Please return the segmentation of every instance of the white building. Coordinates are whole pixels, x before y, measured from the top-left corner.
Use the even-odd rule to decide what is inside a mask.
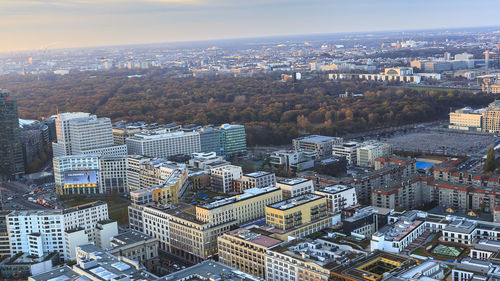
[[[357,149],[360,145],[359,143],[355,142],[344,142],[344,143],[337,145],[333,146],[332,149],[332,155],[334,156],[345,157],[348,163],[348,165],[356,165],[357,163]]]
[[[424,233],[426,229],[426,223],[422,220],[416,219],[416,217],[405,217],[400,218],[398,221],[387,225],[381,228],[376,232],[372,236],[370,247],[370,251],[379,250],[387,251],[398,254],[411,244],[412,242]]]
[[[58,251],[60,255],[66,259],[64,232],[64,217],[61,210],[30,210],[26,211],[12,211],[7,217],[7,227],[10,239],[11,256],[21,252],[27,253],[38,257],[42,257],[44,253]]]
[[[214,189],[222,193],[228,193],[232,191],[233,184],[232,183],[233,180],[241,179],[242,175],[243,175],[242,168],[238,166],[232,165],[228,165],[212,169],[211,170],[211,178],[210,176],[212,190]]]
[[[292,143],[294,150],[304,150],[315,151],[318,158],[329,157],[332,155],[332,147],[338,145],[339,145],[343,142],[342,138],[333,137],[316,135],[311,135],[305,137],[297,138],[292,141]]]
[[[274,173],[267,172],[263,171],[257,171],[252,173],[246,174],[243,175],[240,180],[241,184],[239,191],[242,192],[247,189],[254,188],[262,188],[270,186],[275,186],[276,184],[276,177]]]
[[[331,185],[333,186],[328,186],[319,190],[315,191],[316,194],[324,196],[327,198],[327,206],[329,212],[338,213],[343,209],[347,207],[352,206],[357,204],[357,198],[356,194],[355,187],[351,186],[339,185]]]
[[[282,190],[283,194],[283,198],[286,199],[309,193],[314,193],[314,186],[313,181],[308,179],[302,178],[291,178],[285,179],[280,181],[275,184]]]
[[[126,139],[127,148],[129,154],[136,154],[151,157],[161,157],[166,159],[171,156],[180,154],[189,155],[196,152],[200,152],[201,148],[200,143],[200,134],[197,132],[187,132],[181,131],[171,132],[166,129],[151,131],[144,131],[132,137]]]
[[[367,141],[369,142],[364,142],[361,146],[357,148],[357,165],[363,167],[373,167],[375,163],[375,158],[382,158],[391,155],[392,151],[392,145],[385,143],[381,143],[374,141]]]
[[[110,246],[110,242],[113,236],[118,234],[118,227],[116,221],[109,221],[108,207],[107,203],[99,201],[81,205],[63,210],[64,218],[66,249],[66,257],[69,259],[75,259],[75,247],[84,244],[92,243],[102,248],[107,248]]]
[[[201,169],[210,169],[222,166],[228,165],[231,163],[227,161],[226,161],[223,156],[218,156],[217,157],[216,152],[201,152],[197,153],[193,153],[192,156],[193,158],[189,160],[189,165],[196,168]]]
[[[314,167],[314,161],[317,157],[316,151],[302,150],[280,150],[272,153],[270,157],[270,164],[279,169],[283,169],[286,171],[290,171],[305,170]]]
[[[112,127],[111,122],[109,118],[97,118],[97,116],[86,113],[64,113],[57,116],[56,121],[57,143],[53,143],[54,156],[89,154],[98,153],[102,155],[126,155],[126,145],[114,146]]]

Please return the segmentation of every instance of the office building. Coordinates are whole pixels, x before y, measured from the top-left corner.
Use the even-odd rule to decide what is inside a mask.
[[[9,179],[13,180],[18,179],[24,174],[24,168],[23,151],[21,143],[21,134],[19,126],[19,121],[17,103],[16,99],[10,96],[10,94],[0,89],[0,181]]]
[[[204,152],[199,153],[193,153],[192,155],[192,159],[189,160],[189,166],[199,169],[205,170],[205,169],[209,170],[215,168],[223,166],[230,165],[230,162],[226,161],[223,156],[217,156],[215,152]]]
[[[4,256],[10,255],[10,239],[8,231],[8,222],[7,217],[10,212],[10,211],[5,210],[0,210],[0,255],[6,255]]]
[[[97,172],[99,169],[99,154],[90,154],[88,155],[79,155],[59,156],[53,158],[54,176],[56,188],[56,193],[60,195],[73,194],[90,194],[86,191],[93,193],[98,189],[98,181]],[[79,172],[82,176],[76,176]],[[75,172],[75,176],[70,176]],[[81,183],[77,182],[80,178]]]
[[[52,270],[56,265],[60,264],[60,257],[58,252],[52,252],[48,253],[45,253],[41,256],[33,256],[28,253],[19,253],[11,257],[3,257],[3,259],[0,263],[0,274],[3,280],[25,280],[28,276],[40,274]]]
[[[359,143],[355,142],[344,142],[344,143],[337,145],[333,146],[332,149],[332,155],[334,156],[341,157],[345,157],[347,161],[348,165],[356,165],[357,163],[357,149],[360,145]]]
[[[245,129],[244,125],[223,124],[220,127],[222,142],[223,155],[227,158],[233,157],[246,154],[247,150],[246,136]]]
[[[283,242],[283,241],[259,233],[258,229],[245,229],[241,228],[224,234],[218,238],[218,252],[220,262],[241,271],[263,279],[266,279],[266,255],[267,251]]]
[[[314,186],[313,181],[303,178],[290,178],[288,179],[284,179],[277,182],[276,186],[282,190],[284,199],[290,199],[290,198],[309,193],[314,193]]]
[[[484,280],[498,280],[500,277],[500,266],[497,262],[470,258],[463,258],[456,264],[452,270],[451,275],[451,281]]]
[[[280,150],[273,152],[270,156],[270,164],[279,170],[292,173],[300,170],[301,171],[313,168],[314,166],[314,161],[317,157],[317,152],[308,150]]]
[[[133,155],[141,155],[149,157],[159,157],[167,159],[169,157],[175,155],[190,155],[201,150],[200,143],[200,134],[197,132],[188,132],[178,131],[172,132],[167,129],[158,129],[160,130],[148,131],[144,131],[126,139],[128,154]]]
[[[449,122],[450,122],[449,129],[463,130],[480,131],[482,127],[482,123],[483,115],[481,110],[474,110],[470,108],[466,107],[466,108],[459,109],[455,111],[450,113],[450,117]]]
[[[357,206],[346,207],[342,212],[342,233],[348,235],[352,235],[357,237],[368,238],[372,237],[372,234],[377,231],[388,223],[388,218],[392,210],[383,208],[369,206],[365,207]]]
[[[287,241],[292,237],[298,238],[306,236],[326,228],[330,227],[340,221],[340,214],[334,215],[329,215],[327,211],[327,203],[325,197],[313,194],[306,194],[272,204],[266,206],[265,212],[266,214],[266,226],[264,229],[272,233],[272,237],[285,241]]]
[[[426,226],[423,220],[418,219],[415,214],[410,214],[393,223],[385,225],[372,235],[370,247],[371,251],[380,250],[399,254],[426,231]]]
[[[312,135],[304,137],[297,138],[292,141],[292,143],[294,150],[302,150],[315,151],[318,158],[323,158],[332,156],[332,150],[333,146],[337,146],[343,142],[342,138],[333,137],[316,135]]]
[[[62,258],[66,259],[66,247],[64,233],[65,229],[64,224],[64,216],[61,210],[29,210],[27,211],[13,211],[7,215],[7,226],[10,238],[11,256],[23,252],[34,256],[41,257],[45,254],[52,252],[59,252]]]
[[[323,196],[327,199],[327,206],[328,212],[333,213],[337,213],[344,209],[344,208],[352,206],[357,205],[357,198],[355,188],[351,186],[339,185],[332,185],[317,190],[313,193]]]
[[[211,169],[211,188],[216,191],[221,193],[225,193],[234,192],[234,187],[233,180],[237,180],[242,178],[243,173],[241,167],[232,165],[227,165],[225,166],[219,167]]]
[[[121,256],[131,260],[135,260],[144,265],[148,260],[158,257],[158,252],[159,242],[154,238],[150,236],[140,232],[132,230],[122,233],[113,236],[110,242],[110,248],[107,250],[109,253],[118,257]]]
[[[219,156],[224,156],[224,149],[222,145],[222,140],[223,136],[222,132],[219,128],[215,128],[211,126],[206,126],[197,130],[200,135],[200,142],[201,152],[215,152]]]
[[[262,188],[270,186],[276,186],[276,177],[274,173],[267,172],[263,171],[257,171],[249,174],[245,174],[239,179],[233,180],[234,190],[237,192],[242,192],[247,189],[254,188]]]
[[[100,193],[109,194],[128,194],[129,192],[127,179],[128,163],[128,156],[100,156],[99,159],[99,175]]]
[[[381,143],[374,141],[368,141],[363,143],[360,147],[357,148],[357,165],[363,167],[373,167],[375,163],[375,158],[383,158],[388,156],[392,154],[392,145],[385,143]]]
[[[71,135],[69,127],[69,122],[74,119],[83,118],[87,118],[91,116],[90,113],[77,112],[79,113],[62,113],[57,115],[55,122],[56,134],[57,138],[57,142],[53,143],[53,153],[54,157],[69,155],[72,155],[71,142]]]
[[[114,145],[126,145],[126,139],[131,137],[141,132],[142,131],[142,127],[128,127],[128,126],[124,128],[120,128],[114,127],[112,129]]]

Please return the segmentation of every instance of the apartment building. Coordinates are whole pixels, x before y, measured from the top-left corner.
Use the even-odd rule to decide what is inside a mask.
[[[63,210],[66,248],[66,257],[69,259],[75,259],[75,247],[84,244],[92,243],[102,248],[108,248],[110,245],[110,241],[113,236],[118,234],[118,227],[116,221],[110,221],[108,211],[108,207],[107,203],[100,201],[89,203],[69,208]]]
[[[186,155],[190,155],[193,153],[201,151],[200,142],[200,134],[197,132],[171,131],[167,129],[158,129],[160,130],[148,131],[145,130],[131,137],[126,139],[128,154],[133,155],[141,155],[149,157],[159,157],[167,159],[168,157],[181,154]]]
[[[314,191],[315,194],[323,196],[327,199],[327,209],[329,213],[338,213],[345,208],[352,206],[357,205],[357,197],[356,193],[355,188],[351,186],[341,185],[334,185],[328,186]]]
[[[302,150],[315,151],[318,158],[323,158],[332,156],[332,150],[333,146],[339,145],[343,142],[342,138],[333,137],[316,135],[312,135],[304,137],[297,138],[292,141],[292,145],[295,150]]]
[[[340,221],[340,214],[336,215],[329,215],[327,211],[327,203],[325,197],[313,194],[306,194],[266,206],[266,225],[265,230],[272,232],[272,237],[277,238],[286,242],[291,237],[303,237],[333,225]]]
[[[332,155],[334,156],[341,157],[345,157],[348,163],[348,165],[356,165],[357,163],[357,150],[360,145],[360,143],[356,142],[345,142],[340,144],[332,146]]]
[[[224,234],[218,238],[218,245],[219,261],[224,264],[241,271],[263,279],[266,279],[266,254],[269,250],[283,242],[283,241],[265,235],[260,233],[255,229],[245,229],[241,228]]]
[[[302,178],[288,178],[279,181],[276,185],[278,187],[282,190],[284,199],[287,199],[301,195],[309,193],[314,193],[314,186],[313,181],[308,179]]]
[[[376,158],[383,158],[388,156],[392,154],[392,145],[385,143],[381,143],[374,141],[365,142],[357,148],[357,165],[363,167],[374,167]]]
[[[483,131],[487,132],[496,133],[500,132],[500,108],[496,107],[491,107],[486,109],[483,114]]]
[[[422,178],[415,174],[415,175],[397,180],[393,180],[386,183],[382,186],[376,187],[372,189],[372,206],[393,209],[399,208],[414,209],[421,206],[426,203],[432,202],[434,197],[433,193],[429,190],[426,178]]]
[[[241,167],[232,165],[228,165],[224,166],[211,169],[211,177],[210,175],[211,183],[211,188],[218,192],[223,193],[227,193],[236,191],[234,189],[233,180],[237,180],[242,178],[243,173]]]
[[[394,253],[400,253],[426,231],[426,226],[423,220],[419,220],[411,217],[408,219],[402,219],[396,222],[386,225],[373,234],[371,240],[370,251],[381,250]]]
[[[14,210],[7,215],[7,227],[10,239],[10,254],[13,255],[23,252],[34,256],[41,257],[46,253],[53,252],[59,252],[62,258],[67,259],[66,252],[66,248],[64,236],[64,216],[61,210],[36,210],[20,211]]]

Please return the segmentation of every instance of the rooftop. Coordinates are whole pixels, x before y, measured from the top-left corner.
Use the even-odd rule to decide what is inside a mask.
[[[118,247],[146,241],[151,240],[156,240],[152,237],[143,233],[133,230],[131,230],[114,236],[112,239],[111,243],[113,244],[115,248]]]
[[[295,139],[302,142],[306,142],[318,144],[328,142],[332,140],[334,140],[339,139],[339,138],[327,136],[315,135],[312,135],[303,137]]]
[[[286,185],[295,185],[300,184],[305,182],[310,181],[309,179],[296,177],[297,178],[289,178],[281,180],[278,183]]]
[[[244,190],[244,193],[212,202],[202,205],[197,206],[197,207],[205,209],[212,209],[236,202],[241,201],[257,196],[267,193],[272,192],[279,190],[281,190],[277,187],[271,186],[270,187],[260,188],[252,188]]]
[[[273,247],[282,243],[283,241],[265,235],[261,233],[258,233],[258,231],[252,231],[255,229],[248,229],[240,228],[235,230],[228,233],[228,235],[242,239],[248,242],[250,242],[264,247],[269,248]]]
[[[245,281],[262,281],[264,280],[234,269],[221,263],[211,260],[207,260],[193,266],[160,278],[158,281],[170,281],[179,280],[188,281],[211,280]]]
[[[43,273],[29,277],[29,280],[36,281],[49,281],[47,280],[56,281],[75,280],[80,277],[81,277],[81,275],[72,270],[70,266],[65,265],[60,267],[59,267]]]
[[[257,171],[252,173],[246,174],[245,175],[245,176],[254,178],[268,175],[272,174],[269,172],[261,171]]]
[[[102,201],[94,201],[96,202],[92,202],[75,206],[70,208],[67,208],[63,210],[63,214],[65,214],[82,210],[94,207],[97,206],[106,205],[108,204]]]
[[[298,196],[282,201],[269,205],[268,206],[268,207],[281,210],[285,210],[293,208],[299,205],[305,204],[319,199],[324,198],[324,197],[319,195],[313,194],[305,194]]]
[[[352,187],[344,185],[331,185],[318,190],[319,192],[323,192],[333,194],[344,191],[349,189],[353,189],[355,187]]]

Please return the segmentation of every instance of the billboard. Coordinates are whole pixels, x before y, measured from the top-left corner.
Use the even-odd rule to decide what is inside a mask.
[[[96,170],[84,170],[80,171],[68,171],[64,172],[64,184],[67,185],[97,185],[98,179]]]

